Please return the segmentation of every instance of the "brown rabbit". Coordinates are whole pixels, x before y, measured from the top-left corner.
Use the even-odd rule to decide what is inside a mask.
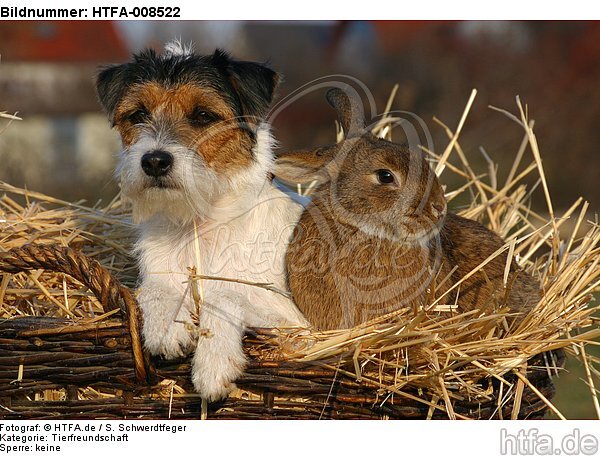
[[[310,151],[285,153],[276,159],[275,176],[289,183],[317,183],[318,187],[296,228],[286,256],[289,286],[296,304],[316,329],[348,328],[383,314],[408,306],[418,309],[430,304],[505,244],[501,238],[477,222],[446,212],[446,202],[442,188],[435,174],[420,152],[376,137],[365,129],[361,105],[340,89],[331,89],[326,97],[337,113],[346,138],[340,143]],[[457,306],[457,312],[506,306],[513,312],[523,315],[539,300],[539,286],[533,278],[511,265],[508,286],[504,287],[503,278],[507,257],[506,253],[497,257],[441,299],[437,304]]]

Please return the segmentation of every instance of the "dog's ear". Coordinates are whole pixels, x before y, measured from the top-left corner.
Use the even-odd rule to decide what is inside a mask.
[[[98,73],[96,80],[96,88],[99,100],[110,119],[114,124],[114,115],[116,107],[123,96],[127,85],[127,64],[108,66]]]
[[[217,49],[213,55],[213,61],[218,68],[226,75],[235,92],[240,103],[244,120],[256,123],[266,117],[276,88],[279,82],[279,75],[274,71],[265,65],[254,62],[233,60],[227,53],[221,50]]]

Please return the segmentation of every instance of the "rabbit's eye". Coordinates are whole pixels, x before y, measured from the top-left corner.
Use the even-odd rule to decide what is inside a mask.
[[[391,184],[395,182],[395,178],[392,172],[386,169],[381,169],[376,171],[376,175],[378,180],[380,184]]]

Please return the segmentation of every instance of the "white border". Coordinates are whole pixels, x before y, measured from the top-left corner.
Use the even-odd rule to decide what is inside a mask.
[[[0,6],[9,7],[48,8],[84,8],[116,6],[120,7],[177,6],[181,8],[181,19],[188,20],[393,20],[529,20],[537,19],[572,20],[600,19],[600,3],[592,0],[571,0],[567,2],[555,0],[534,1],[514,0],[489,1],[455,0],[451,1],[433,0],[415,0],[409,1],[393,0],[381,0],[377,2],[342,0],[333,1],[321,0],[283,0],[273,1],[245,0],[209,1],[193,0],[160,0],[149,3],[137,0],[95,0],[91,1],[63,0],[52,1],[48,0],[10,0],[4,1]],[[137,18],[131,17],[126,19],[134,20]]]

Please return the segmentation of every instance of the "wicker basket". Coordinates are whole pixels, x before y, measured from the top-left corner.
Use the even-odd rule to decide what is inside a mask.
[[[244,345],[250,362],[245,374],[237,383],[239,390],[223,401],[205,406],[190,384],[190,360],[167,361],[151,358],[144,353],[140,339],[140,317],[136,301],[130,290],[122,285],[97,262],[70,248],[29,245],[0,254],[0,271],[15,273],[25,270],[44,269],[69,274],[92,290],[107,311],[121,309],[112,319],[83,324],[56,318],[24,317],[0,321],[0,419],[33,419],[50,418],[73,419],[116,418],[239,419],[326,419],[377,418],[447,419],[449,415],[443,402],[429,392],[416,388],[405,387],[406,396],[395,395],[392,400],[382,400],[385,392],[377,385],[365,379],[359,382],[338,371],[325,367],[326,363],[293,361],[277,355],[277,331],[257,329],[246,334]],[[554,395],[554,388],[551,376],[564,362],[564,351],[557,350],[536,355],[529,360],[526,375],[529,385],[521,383],[514,388],[507,388],[506,383],[516,385],[518,379],[510,372],[501,380],[491,377],[481,379],[481,388],[489,392],[486,399],[475,397],[453,401],[453,414],[458,417],[479,419],[502,418],[542,418],[546,411],[546,403],[531,389],[531,384],[548,400]],[[100,393],[91,399],[84,394],[87,387]],[[275,354],[264,359],[265,349]]]

